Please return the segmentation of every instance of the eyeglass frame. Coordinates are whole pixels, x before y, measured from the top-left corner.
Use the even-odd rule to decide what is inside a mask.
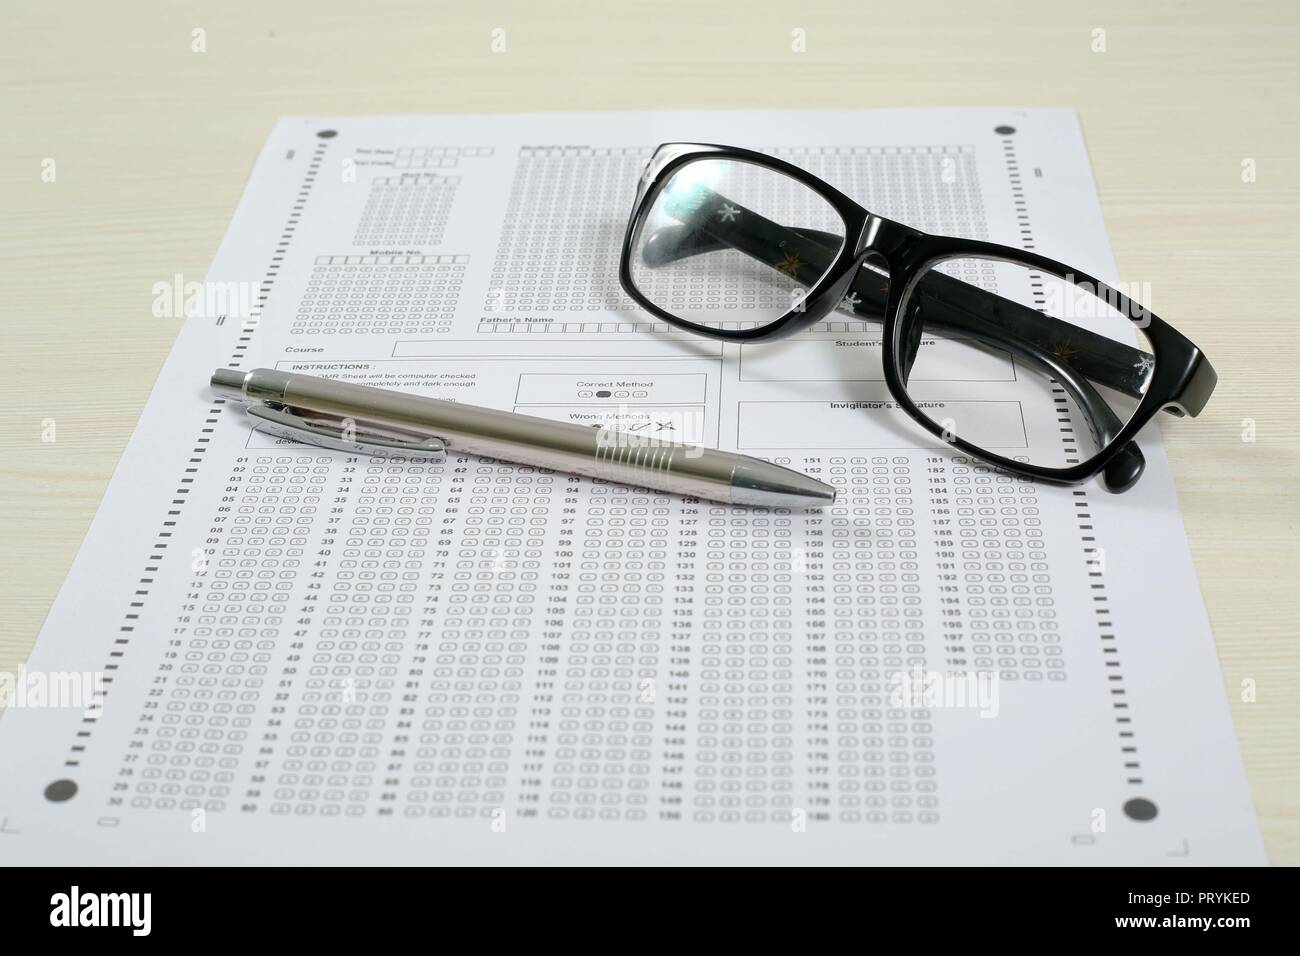
[[[669,143],[658,146],[641,175],[620,254],[619,279],[623,290],[644,309],[673,326],[726,341],[752,343],[779,339],[803,331],[835,310],[869,258],[878,256],[888,268],[889,290],[883,318],[882,363],[887,388],[894,401],[927,431],[958,450],[1006,471],[1057,484],[1078,484],[1102,473],[1108,490],[1125,491],[1140,477],[1144,462],[1133,439],[1160,409],[1180,417],[1200,415],[1214,389],[1218,376],[1200,349],[1174,328],[1125,295],[1092,276],[1034,252],[985,241],[934,235],[877,215],[819,177],[794,164],[754,150],[715,144]],[[920,279],[942,261],[962,257],[990,259],[1038,270],[1101,297],[1141,329],[1150,343],[1153,365],[1149,383],[1132,414],[1108,443],[1089,459],[1061,469],[1016,460],[985,450],[946,430],[923,413],[908,395],[898,356],[903,334],[912,330],[903,311]],[[718,329],[689,322],[659,307],[638,289],[631,274],[631,255],[659,192],[683,166],[703,159],[740,161],[784,174],[823,197],[845,224],[842,246],[828,269],[789,311],[775,321],[747,329]],[[1131,444],[1134,453],[1120,457]]]

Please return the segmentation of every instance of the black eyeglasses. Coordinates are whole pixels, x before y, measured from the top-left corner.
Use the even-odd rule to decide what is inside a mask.
[[[1120,292],[1083,273],[1029,251],[973,240],[934,236],[874,214],[802,168],[756,151],[705,144],[665,144],[656,151],[643,174],[622,250],[619,281],[630,296],[655,315],[680,328],[721,339],[749,343],[775,339],[807,329],[837,308],[884,325],[879,342],[881,373],[894,402],[929,432],[959,449],[1008,471],[1058,483],[1078,483],[1101,473],[1105,488],[1119,493],[1135,484],[1146,462],[1133,437],[1160,410],[1195,417],[1207,403],[1218,379],[1208,360],[1187,338]],[[972,388],[972,384],[1014,383],[1011,390]]]

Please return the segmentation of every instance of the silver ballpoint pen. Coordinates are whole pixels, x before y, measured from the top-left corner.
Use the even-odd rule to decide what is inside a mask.
[[[579,425],[300,374],[267,369],[240,370],[217,369],[210,384],[217,395],[243,402],[256,428],[287,439],[360,453],[437,455],[447,450],[485,456],[737,505],[801,508],[823,507],[835,502],[836,488],[803,474],[753,457],[638,436],[631,433]]]

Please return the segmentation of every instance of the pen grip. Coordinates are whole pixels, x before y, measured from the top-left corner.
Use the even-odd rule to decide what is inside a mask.
[[[450,451],[479,455],[633,485],[730,502],[730,482],[739,456],[697,446],[666,442],[617,430],[576,424],[372,387],[289,373],[284,374],[283,403],[335,416],[384,424],[442,439]]]

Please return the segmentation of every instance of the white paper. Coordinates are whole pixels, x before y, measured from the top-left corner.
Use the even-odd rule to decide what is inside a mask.
[[[807,165],[877,213],[928,230],[1033,248],[1114,283],[1116,277],[1076,119],[1070,111],[981,109],[282,119],[268,139],[233,222],[28,664],[24,687],[54,687],[59,675],[103,675],[102,710],[44,706],[35,690],[0,721],[0,859],[24,863],[876,863],[1247,864],[1265,861],[1159,433],[1146,429],[1147,473],[1130,493],[1043,486],[990,474],[920,438],[898,411],[834,405],[889,401],[859,347],[865,327],[841,312],[791,342],[742,348],[669,330],[632,305],[616,282],[619,247],[641,165],[660,141],[708,141],[762,148]],[[839,503],[819,513],[736,509],[469,457],[435,462],[361,458],[254,435],[239,408],[212,400],[206,382],[216,366],[288,368],[568,420],[650,428],[673,421],[681,438],[784,461],[844,487]],[[928,707],[897,706],[898,673],[933,674],[950,695]],[[189,297],[191,277],[165,278],[157,306]],[[1001,679],[960,685],[969,670]]]

